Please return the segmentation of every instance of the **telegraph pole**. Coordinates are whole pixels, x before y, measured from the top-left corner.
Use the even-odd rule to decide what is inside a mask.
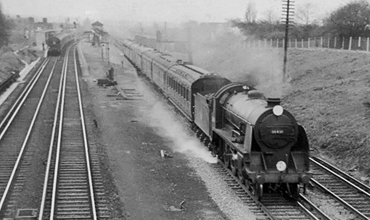
[[[108,66],[110,66],[110,59],[109,54],[110,56],[109,51],[110,53],[109,49],[110,51],[109,42],[107,39],[107,56],[108,62]]]
[[[287,73],[286,67],[287,61],[287,53],[289,37],[289,26],[293,24],[294,14],[294,0],[281,0],[283,1],[282,14],[283,15],[282,19],[284,19],[285,25],[285,31],[284,50],[284,56],[283,67],[284,81],[288,78]]]
[[[188,50],[188,58],[190,63],[193,63],[192,45],[192,33],[190,24],[187,28],[187,39],[188,37],[187,41],[188,40],[187,44]]]

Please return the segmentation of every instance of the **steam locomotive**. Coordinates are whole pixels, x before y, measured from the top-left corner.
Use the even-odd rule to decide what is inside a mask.
[[[309,170],[309,145],[306,133],[303,127],[299,125],[293,115],[280,105],[280,99],[266,98],[263,94],[252,87],[242,83],[234,82],[189,63],[185,63],[172,56],[135,43],[129,40],[124,40],[123,45],[125,55],[141,73],[147,77],[192,124],[198,136],[205,144],[250,190],[259,201],[267,190],[283,190],[291,197],[298,198],[300,187],[304,188],[312,176]]]
[[[53,35],[46,39],[46,44],[48,47],[48,56],[58,56],[60,55],[63,48],[66,44],[74,40],[74,36],[73,33],[69,33],[61,32],[60,33]]]

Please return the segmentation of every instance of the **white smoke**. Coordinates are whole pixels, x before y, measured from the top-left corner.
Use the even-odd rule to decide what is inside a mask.
[[[208,150],[194,135],[190,133],[189,129],[186,125],[184,120],[178,115],[174,112],[174,108],[162,100],[158,100],[158,97],[155,96],[152,91],[144,86],[139,90],[144,94],[144,98],[148,103],[151,107],[150,114],[146,116],[150,126],[155,127],[159,135],[168,139],[172,143],[170,147],[173,151],[183,153],[189,156],[194,157],[200,158],[207,162],[212,163],[216,163],[217,159],[211,155],[211,154]]]
[[[250,47],[245,41],[246,37],[234,32],[228,31],[230,32],[225,31],[224,33],[220,33],[211,41],[200,38],[193,42],[193,60],[194,64],[207,70],[223,76],[235,82],[247,82],[263,92],[264,92],[266,97],[281,98],[283,95],[285,85],[283,81],[283,55],[280,49],[264,48],[264,42],[261,41],[261,46],[255,48],[257,44],[257,39]],[[249,37],[247,38],[250,40],[253,38]]]

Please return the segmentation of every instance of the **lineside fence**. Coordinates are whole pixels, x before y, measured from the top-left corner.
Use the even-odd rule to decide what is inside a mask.
[[[370,51],[370,37],[360,37],[352,38],[354,37],[346,38],[336,38],[338,37],[330,38],[326,38],[322,37],[320,38],[313,38],[303,39],[297,40],[299,39],[289,39],[288,44],[289,48],[323,48],[344,50],[363,51]],[[268,48],[284,48],[285,43],[285,39],[266,39],[262,40],[247,40],[245,44],[246,47],[263,48],[263,47]]]

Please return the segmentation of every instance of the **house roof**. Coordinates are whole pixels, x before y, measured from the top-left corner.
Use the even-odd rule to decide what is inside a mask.
[[[98,21],[97,21],[93,23],[92,22],[92,26],[103,26],[103,24]]]

